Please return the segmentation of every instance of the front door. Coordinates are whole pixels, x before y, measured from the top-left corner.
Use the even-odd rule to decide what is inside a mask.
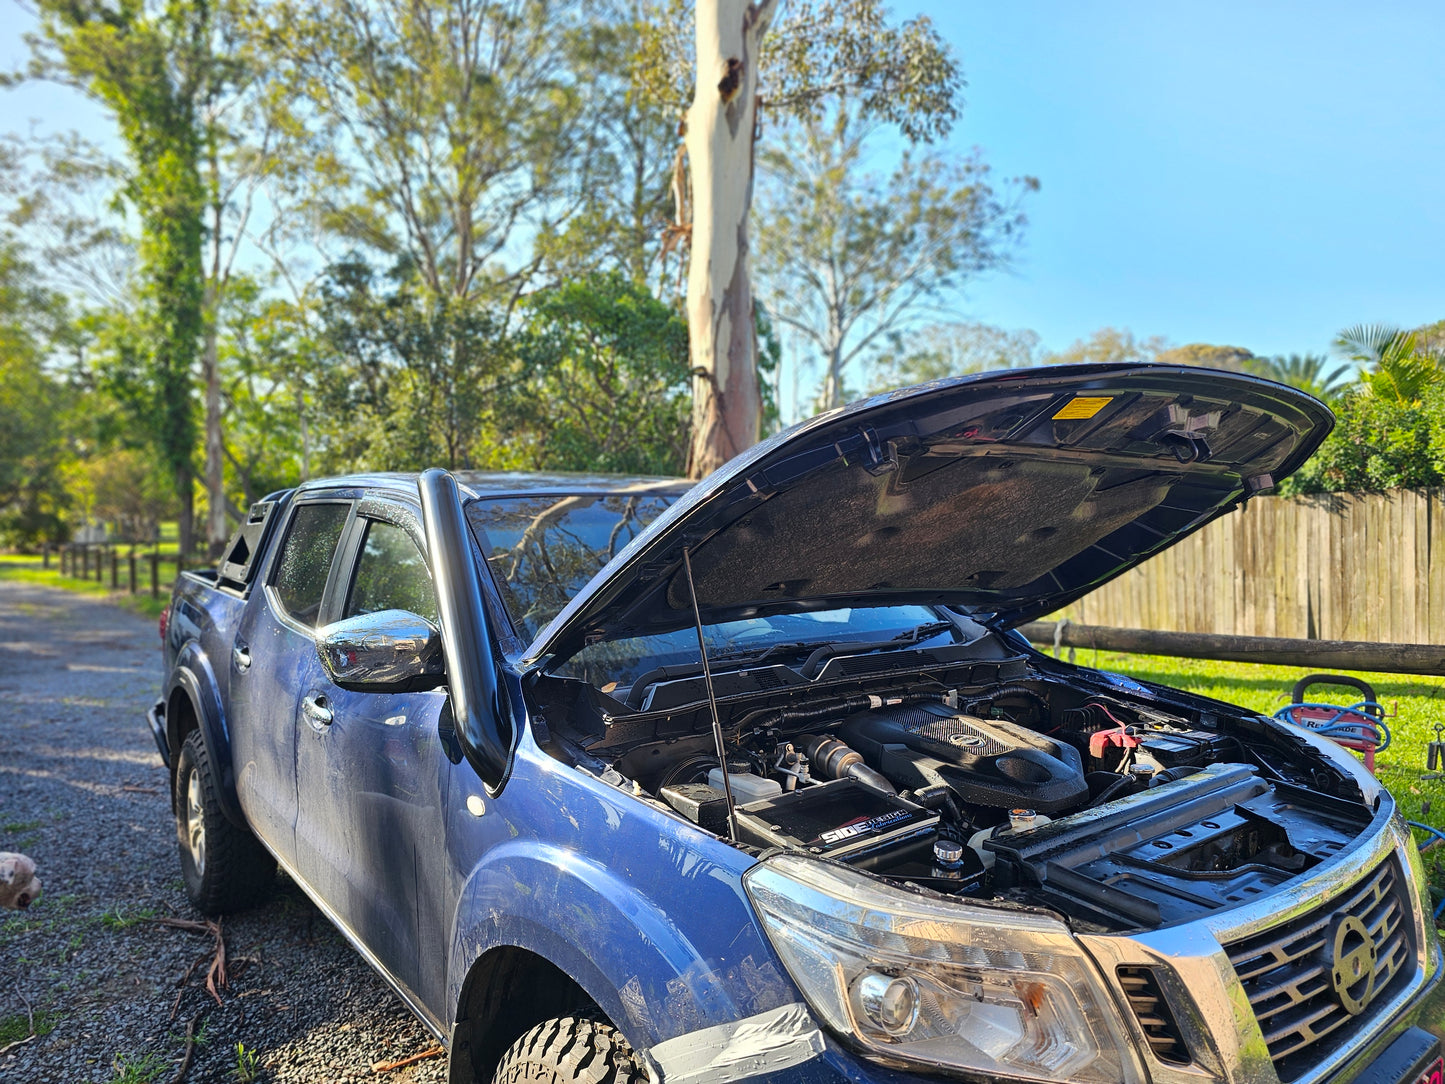
[[[449,908],[455,890],[446,863],[446,798],[454,769],[438,738],[438,720],[447,700],[444,691],[389,693],[345,691],[320,674],[307,696],[326,710],[307,716],[297,732],[299,870],[349,929],[423,1007],[442,1005]],[[338,589],[339,618],[400,608],[437,622],[433,584],[416,538],[404,527],[375,513],[356,520],[345,586]]]

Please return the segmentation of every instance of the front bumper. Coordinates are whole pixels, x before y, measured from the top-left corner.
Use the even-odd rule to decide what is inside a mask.
[[[666,1084],[936,1084],[944,1078],[890,1069],[858,1057],[824,1032],[801,1003],[732,1024],[694,1032],[654,1047],[647,1057],[653,1080]],[[1326,1079],[1325,1084],[1414,1084],[1441,1051],[1440,1039],[1416,1026],[1423,1003],[1441,979],[1439,968],[1427,985],[1371,1042],[1357,1049],[1344,1067]],[[1227,1070],[1223,1076],[1201,1074],[1196,1068],[1193,1078],[1200,1084],[1243,1079]]]
[[[1192,1061],[1172,1064],[1156,1058],[1121,988],[1114,991],[1146,1075],[1153,1084],[1279,1084],[1287,1067],[1289,1084],[1418,1084],[1409,1074],[1438,1041],[1415,1026],[1428,995],[1439,985],[1442,975],[1440,944],[1421,900],[1424,874],[1406,829],[1391,812],[1383,810],[1358,846],[1319,867],[1284,891],[1200,921],[1137,935],[1076,935],[1107,981],[1121,968],[1152,970],[1173,1010]],[[1255,1011],[1225,947],[1262,933],[1273,934],[1287,924],[1340,905],[1388,863],[1400,873],[1404,900],[1417,899],[1409,909],[1411,965],[1334,1043],[1322,1043],[1315,1061],[1301,1061],[1302,1053],[1278,1071]],[[770,1014],[680,1037],[654,1047],[654,1079],[667,1084],[738,1084],[742,1082],[809,1084],[824,1081],[876,1082],[883,1084],[942,1079],[942,1074],[890,1069],[856,1055],[826,1033],[802,1004],[789,1017]]]

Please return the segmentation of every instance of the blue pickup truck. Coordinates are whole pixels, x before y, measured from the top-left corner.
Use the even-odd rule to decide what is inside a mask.
[[[766,1082],[1067,1081],[1082,1084],[1441,1084],[1440,1045],[1414,1021],[1442,969],[1419,854],[1388,793],[1339,745],[1241,708],[1067,664],[1036,652],[1013,628],[1064,605],[1271,487],[1314,452],[1333,419],[1306,394],[1238,374],[1164,367],[1075,366],[935,381],[814,418],[747,451],[704,482],[430,471],[314,480],[256,503],[215,571],[182,575],[162,627],[167,677],[149,721],[170,774],[182,872],[192,902],[210,914],[259,904],[279,864],[448,1048],[452,1081]]]

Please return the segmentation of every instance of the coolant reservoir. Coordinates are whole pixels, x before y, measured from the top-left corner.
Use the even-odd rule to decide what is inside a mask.
[[[763,778],[754,774],[733,772],[728,774],[728,778],[735,804],[741,805],[782,795],[782,785],[775,780]],[[715,767],[709,771],[707,781],[709,785],[720,791],[724,790],[723,772],[721,768]]]
[[[985,868],[993,868],[995,857],[993,852],[986,849],[982,844],[998,833],[1011,831],[1023,833],[1044,825],[1050,822],[1052,818],[1027,809],[1018,809],[1010,811],[1010,820],[1001,824],[975,832],[969,840],[968,846],[977,853]]]

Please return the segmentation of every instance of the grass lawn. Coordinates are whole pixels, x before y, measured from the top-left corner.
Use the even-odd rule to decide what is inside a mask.
[[[1445,727],[1445,678],[1360,672],[1348,672],[1370,683],[1387,712],[1393,741],[1376,759],[1377,775],[1393,793],[1406,819],[1445,829],[1445,778],[1427,778],[1426,745],[1435,737],[1434,725]],[[1302,668],[1079,650],[1074,661],[1084,665],[1190,691],[1269,715],[1289,703],[1293,683],[1308,672]],[[1424,853],[1438,904],[1445,892],[1445,844],[1439,844]],[[1314,686],[1308,695],[1323,702],[1349,705],[1359,699],[1355,690],[1342,687]],[[1430,833],[1415,831],[1422,848],[1432,839]]]
[[[1406,819],[1445,829],[1445,778],[1426,779],[1426,744],[1435,737],[1434,724],[1445,724],[1445,678],[1358,672],[1347,672],[1370,683],[1387,712],[1397,713],[1386,720],[1393,734],[1391,745],[1376,757],[1377,775],[1392,792]],[[1293,684],[1308,672],[1302,668],[1077,650],[1077,663],[1178,688],[1269,714],[1288,704]],[[1445,895],[1445,844],[1439,844],[1423,853],[1432,884],[1432,898],[1436,906]],[[1420,1024],[1445,1039],[1445,986],[1442,982],[1423,1011]],[[1314,686],[1308,694],[1321,702],[1351,704],[1360,698],[1354,689]],[[1433,837],[1417,830],[1416,839],[1423,846]],[[1438,931],[1445,946],[1445,927]]]
[[[149,593],[149,567],[143,562],[138,570],[139,593],[132,597],[124,587],[119,591],[110,591],[108,573],[104,584],[60,575],[58,555],[52,555],[50,569],[44,569],[40,556],[30,555],[0,554],[0,579],[40,584],[103,598],[143,616],[158,618],[168,602],[170,593],[169,578],[174,572],[163,560],[160,567],[160,598],[152,599]],[[121,568],[121,583],[127,583],[127,570],[124,563]]]

